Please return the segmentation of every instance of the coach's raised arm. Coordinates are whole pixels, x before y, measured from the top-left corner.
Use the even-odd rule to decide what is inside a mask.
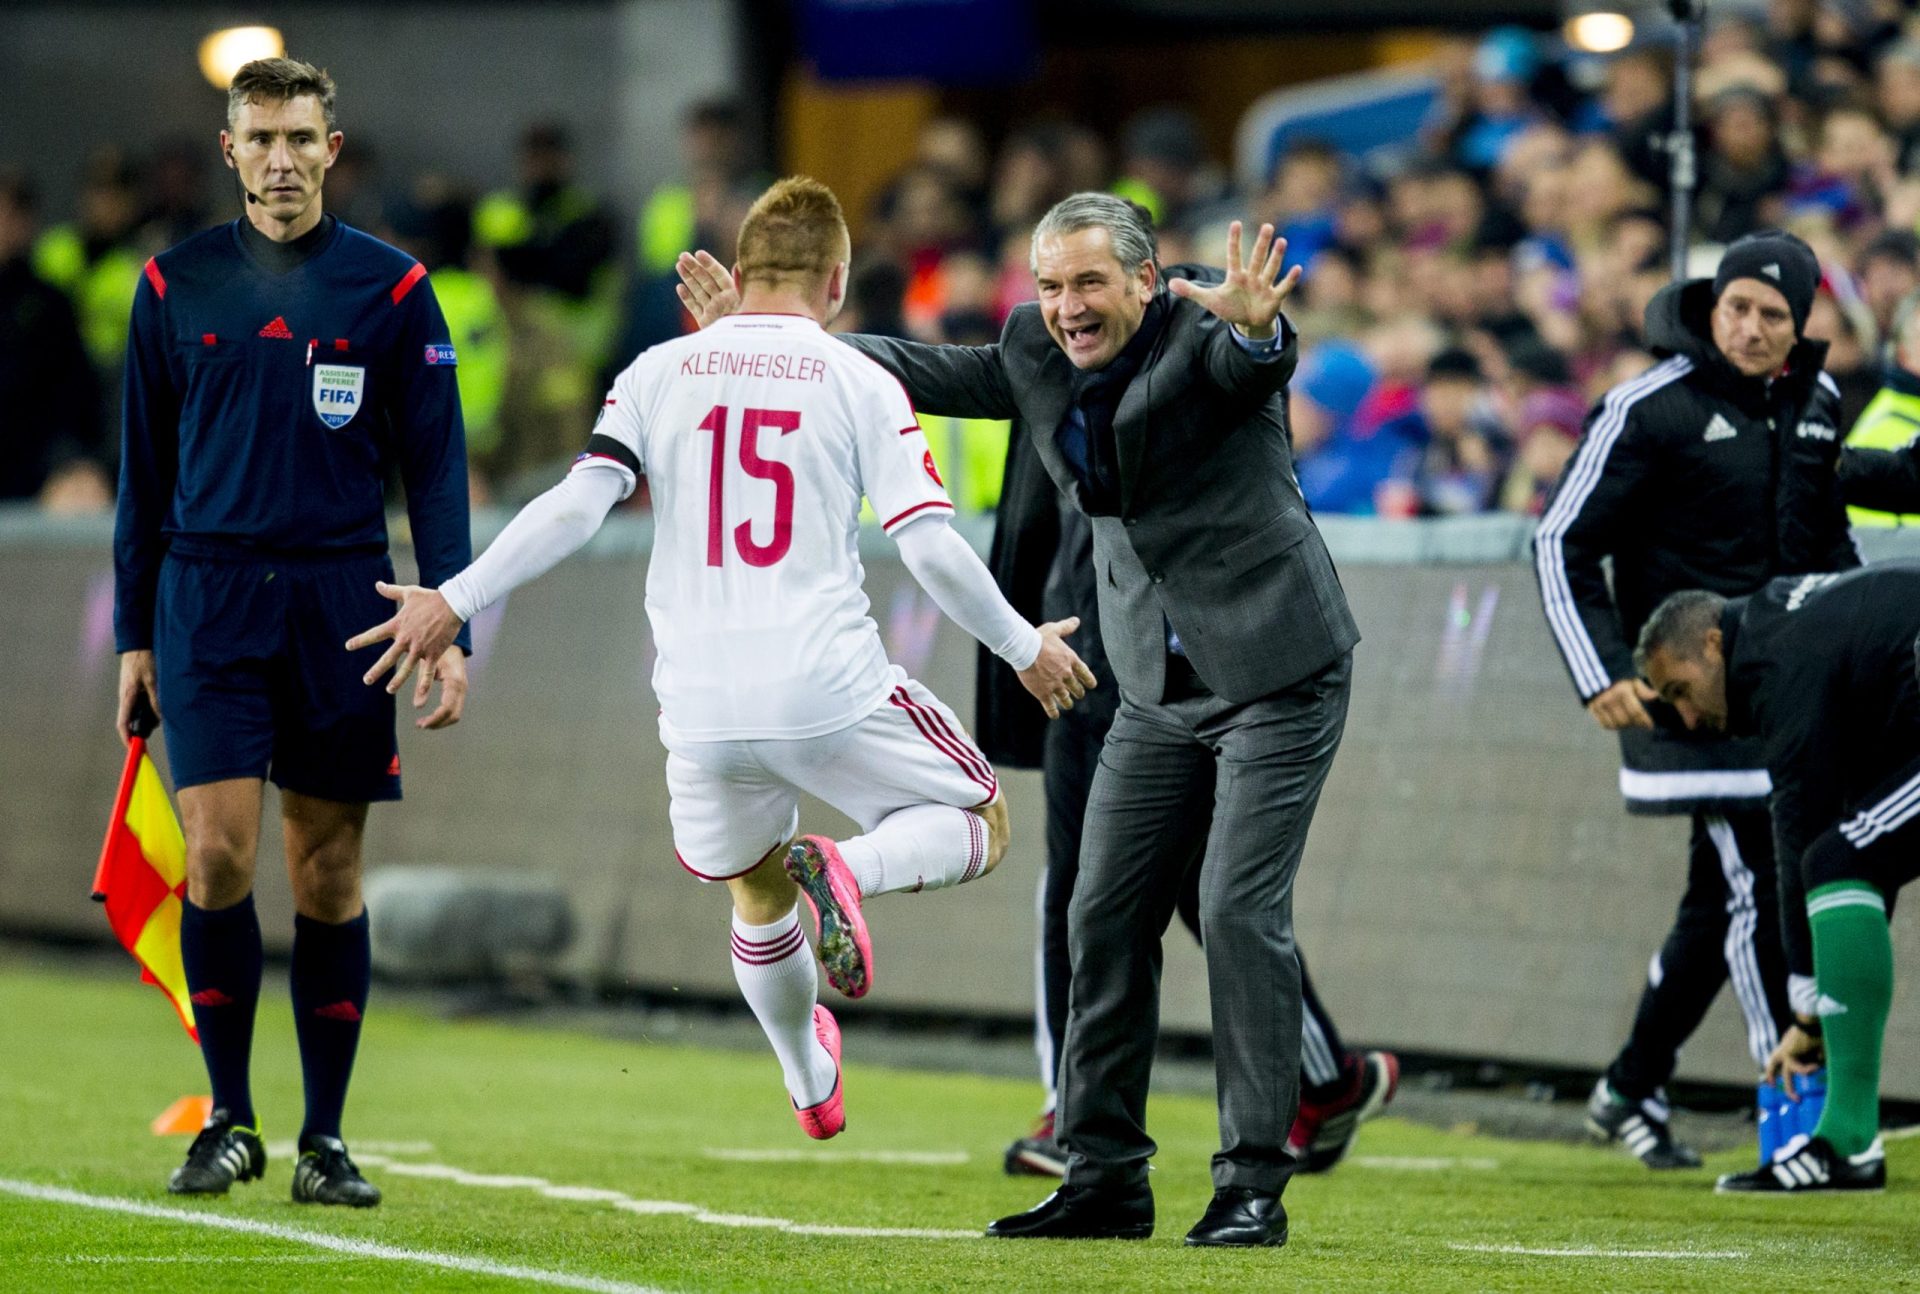
[[[1091,518],[1102,634],[1123,697],[1089,797],[1080,873],[1068,919],[1072,984],[1059,1125],[1071,1155],[1064,1187],[1034,1210],[993,1224],[995,1237],[1113,1237],[1149,1235],[1153,1222],[1144,1109],[1157,1010],[1158,949],[1195,839],[1208,836],[1200,899],[1218,1052],[1223,1147],[1214,1160],[1215,1201],[1187,1238],[1197,1245],[1277,1245],[1288,1233],[1279,1195],[1295,1164],[1285,1147],[1297,1104],[1302,998],[1291,924],[1291,891],[1312,813],[1343,729],[1355,627],[1327,552],[1295,480],[1282,393],[1296,363],[1295,335],[1281,313],[1299,272],[1280,273],[1286,245],[1263,225],[1243,259],[1239,223],[1229,230],[1226,272],[1202,271],[1164,283],[1146,213],[1113,195],[1085,192],[1058,203],[1036,226],[1031,257],[1039,302],[1014,309],[996,346],[931,346],[856,336],[845,339],[897,375],[918,406],[941,415],[1021,419],[1053,481]],[[681,258],[682,300],[704,325],[734,308],[733,275],[705,254]],[[1217,766],[1216,794],[1189,793]]]

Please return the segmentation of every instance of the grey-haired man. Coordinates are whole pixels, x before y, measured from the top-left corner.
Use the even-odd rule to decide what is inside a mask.
[[[1291,898],[1305,836],[1344,727],[1355,627],[1329,557],[1295,481],[1283,390],[1296,362],[1295,337],[1280,312],[1299,272],[1279,273],[1285,245],[1264,225],[1243,259],[1239,223],[1231,227],[1223,282],[1162,281],[1151,226],[1136,206],[1091,192],[1063,200],[1036,227],[1032,253],[1039,303],[1014,310],[997,345],[929,346],[859,336],[851,341],[899,377],[919,408],[943,415],[1024,420],[1047,471],[1091,519],[1104,640],[1123,699],[1092,787],[1069,933],[1074,986],[1067,1033],[1060,1129],[1071,1156],[1064,1186],[1031,1211],[993,1223],[988,1234],[1008,1238],[1145,1238],[1154,1228],[1144,1111],[1157,1026],[1160,939],[1174,908],[1191,844],[1211,826],[1201,879],[1201,909],[1215,1031],[1222,1147],[1213,1159],[1214,1201],[1186,1238],[1190,1245],[1282,1245],[1288,1232],[1280,1195],[1296,1164],[1286,1146],[1299,1095],[1300,991]],[[682,258],[683,298],[703,321],[730,309],[728,276],[712,257]],[[1196,795],[1211,770],[1216,788]]]

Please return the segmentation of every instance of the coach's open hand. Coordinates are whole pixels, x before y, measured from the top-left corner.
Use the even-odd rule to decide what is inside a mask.
[[[1075,631],[1081,622],[1075,616],[1064,620],[1036,626],[1042,638],[1041,649],[1033,664],[1017,673],[1021,683],[1042,705],[1050,719],[1058,718],[1062,712],[1072,709],[1074,701],[1085,696],[1087,689],[1097,686],[1096,677],[1075,652],[1061,640]]]
[[[1262,224],[1248,258],[1243,262],[1241,254],[1242,224],[1236,220],[1229,225],[1224,283],[1207,287],[1179,277],[1168,281],[1169,292],[1193,300],[1255,341],[1274,337],[1277,317],[1301,277],[1301,267],[1295,266],[1283,277],[1279,275],[1288,240],[1275,238],[1272,224]]]
[[[418,663],[430,660],[431,666],[422,665],[414,689],[413,708],[424,708],[435,680],[441,682],[441,704],[430,714],[415,721],[418,729],[440,729],[457,723],[462,716],[467,690],[465,653],[453,643],[462,623],[437,590],[414,586],[394,586],[381,581],[375,585],[379,594],[402,605],[394,617],[353,637],[345,645],[350,652],[389,639],[392,645],[366,674],[363,681],[373,686],[392,668],[393,674],[385,690],[396,695]]]
[[[677,259],[676,270],[681,280],[676,289],[679,298],[701,329],[738,310],[740,297],[732,272],[708,252],[702,250],[694,253],[681,253]]]

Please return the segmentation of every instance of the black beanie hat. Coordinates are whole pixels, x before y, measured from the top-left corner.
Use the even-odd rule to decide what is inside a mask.
[[[1819,263],[1810,246],[1795,235],[1778,230],[1764,230],[1741,237],[1728,247],[1721,260],[1713,281],[1714,298],[1716,303],[1735,279],[1751,278],[1775,287],[1786,298],[1797,335],[1802,334],[1821,275]]]

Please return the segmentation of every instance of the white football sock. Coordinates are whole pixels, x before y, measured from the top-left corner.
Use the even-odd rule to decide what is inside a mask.
[[[897,811],[884,819],[869,834],[837,844],[843,858],[858,883],[863,898],[882,893],[942,888],[968,882],[981,874],[987,857],[988,833],[986,821],[976,813],[943,805],[918,805]]]
[[[732,919],[732,963],[736,981],[780,1061],[787,1089],[799,1108],[815,1106],[832,1094],[836,1073],[832,1058],[816,1038],[812,1013],[817,1001],[817,973],[814,959],[801,928],[796,909],[769,925],[749,925],[736,913]]]

